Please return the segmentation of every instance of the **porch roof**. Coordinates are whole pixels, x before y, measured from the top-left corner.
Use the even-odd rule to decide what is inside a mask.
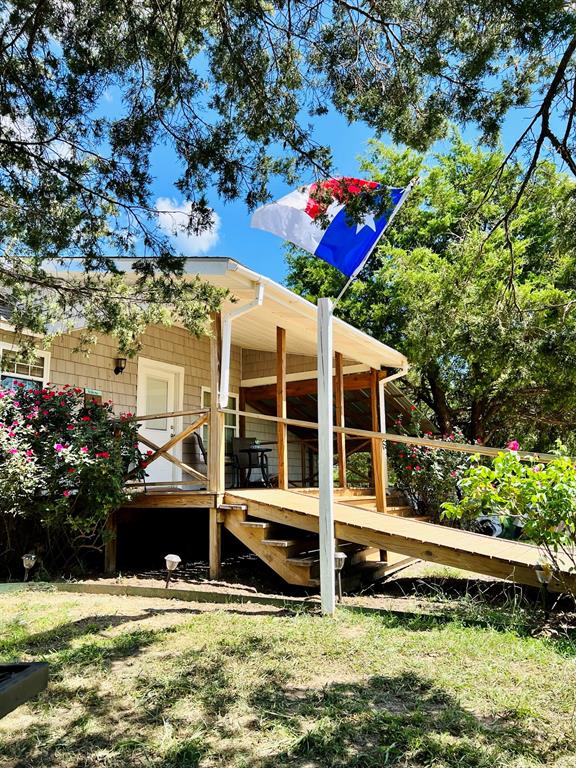
[[[315,305],[267,277],[255,272],[228,257],[195,257],[187,259],[187,273],[197,274],[210,283],[228,289],[237,302],[224,302],[223,311],[249,303],[255,298],[256,285],[264,285],[264,296],[262,305],[234,319],[232,326],[232,343],[243,348],[274,352],[276,348],[276,326],[286,328],[287,352],[293,354],[317,356],[317,309]],[[334,349],[350,359],[376,369],[385,368],[406,369],[408,364],[406,357],[396,350],[386,345],[339,319],[334,318],[333,339]]]

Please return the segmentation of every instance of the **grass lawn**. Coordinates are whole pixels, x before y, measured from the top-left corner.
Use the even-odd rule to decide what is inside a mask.
[[[74,766],[191,768],[200,767],[255,768],[348,766],[370,768],[385,766],[452,768],[526,768],[534,766],[576,768],[576,640],[531,637],[520,621],[503,611],[498,626],[480,626],[452,620],[359,614],[344,609],[332,620],[260,606],[224,607],[153,599],[65,594],[45,591],[0,594],[0,660],[48,660],[52,668],[49,690],[0,721],[0,765],[4,768],[68,768]]]

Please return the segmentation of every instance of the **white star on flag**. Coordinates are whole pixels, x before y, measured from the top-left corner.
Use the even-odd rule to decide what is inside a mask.
[[[362,222],[358,223],[356,226],[356,235],[366,226],[370,228],[376,233],[376,223],[373,214],[366,214]]]

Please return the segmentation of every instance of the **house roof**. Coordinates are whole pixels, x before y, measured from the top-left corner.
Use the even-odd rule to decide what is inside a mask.
[[[224,257],[195,257],[187,259],[187,271],[191,274],[197,274],[212,284],[228,289],[237,303],[225,302],[223,311],[247,304],[254,299],[257,284],[264,286],[264,296],[262,305],[234,319],[232,327],[232,339],[234,344],[244,348],[273,352],[276,348],[276,326],[286,328],[287,352],[293,354],[316,356],[317,346],[317,309],[315,305],[267,277],[257,273],[232,259]],[[396,350],[386,345],[339,319],[335,317],[333,327],[333,341],[334,349],[350,359],[377,369],[383,368],[406,369],[408,364],[406,357]]]

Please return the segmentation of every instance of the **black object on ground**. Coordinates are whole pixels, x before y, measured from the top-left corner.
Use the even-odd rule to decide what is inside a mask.
[[[45,689],[48,681],[48,664],[44,662],[0,664],[0,719]]]

